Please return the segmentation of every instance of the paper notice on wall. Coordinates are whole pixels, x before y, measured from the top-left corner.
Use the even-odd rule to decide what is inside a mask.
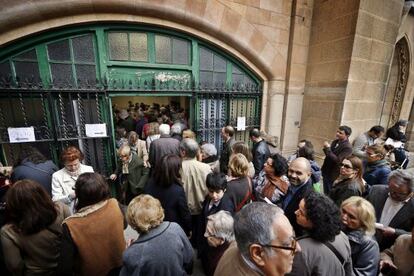
[[[16,128],[8,127],[8,132],[10,143],[15,143],[34,142],[35,138],[34,127],[20,127]]]
[[[237,129],[238,131],[245,130],[246,128],[246,117],[237,117]]]
[[[106,137],[107,135],[107,131],[106,124],[85,124],[85,128],[86,136],[89,137]]]

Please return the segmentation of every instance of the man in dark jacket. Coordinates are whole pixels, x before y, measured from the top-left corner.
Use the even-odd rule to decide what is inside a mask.
[[[223,140],[223,146],[222,151],[220,155],[220,172],[227,174],[228,166],[229,159],[232,152],[232,147],[235,142],[234,135],[235,131],[233,127],[229,125],[223,128],[222,127],[221,133]]]
[[[367,198],[367,200],[371,202],[375,210],[377,221],[379,224],[377,227],[376,237],[381,251],[389,247],[393,244],[397,237],[403,234],[408,234],[411,230],[410,219],[414,219],[414,201],[413,197],[414,191],[414,178],[410,172],[403,170],[398,170],[391,173],[388,180],[388,186],[382,185],[377,185],[373,186]]]
[[[253,147],[252,151],[253,159],[252,161],[254,166],[255,171],[255,175],[258,175],[263,168],[263,166],[266,161],[270,155],[270,151],[268,146],[265,140],[261,137],[260,132],[257,128],[251,130],[249,134],[250,138],[253,142]]]
[[[181,142],[171,137],[170,136],[170,126],[167,124],[161,124],[159,128],[160,134],[160,138],[152,142],[150,147],[149,154],[149,161],[151,165],[152,171],[153,172],[155,171],[155,167],[159,164],[162,157],[167,154],[171,154],[180,155],[179,147]]]
[[[312,174],[311,170],[311,166],[308,160],[302,157],[299,157],[291,162],[289,166],[288,172],[288,176],[290,184],[289,188],[283,200],[282,206],[286,216],[289,220],[297,236],[303,235],[303,229],[297,224],[295,212],[298,208],[300,202],[304,196],[312,190],[313,185],[311,176]]]
[[[347,126],[340,126],[336,132],[336,138],[330,145],[326,140],[323,146],[323,150],[326,156],[323,164],[321,170],[322,170],[324,193],[329,195],[329,192],[332,187],[334,180],[339,176],[339,172],[341,164],[344,158],[345,158],[352,154],[352,146],[349,141],[349,137],[352,133],[352,129]]]

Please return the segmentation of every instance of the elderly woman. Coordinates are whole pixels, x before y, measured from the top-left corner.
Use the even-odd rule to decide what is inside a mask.
[[[61,155],[61,161],[65,167],[60,170],[56,172],[52,175],[52,197],[53,201],[60,201],[68,205],[71,210],[73,210],[75,195],[73,188],[78,177],[80,175],[87,172],[93,172],[94,170],[91,166],[83,165],[81,162],[83,161],[84,157],[81,151],[77,147],[71,146],[63,151]]]
[[[253,162],[252,163],[253,158],[252,153],[249,147],[245,142],[241,141],[238,141],[234,143],[232,147],[232,152],[233,154],[238,153],[240,153],[244,155],[247,159],[249,163],[249,168],[248,175],[251,179],[252,178],[255,176],[255,170]]]
[[[191,274],[192,264],[193,250],[189,241],[181,227],[177,224],[173,222],[163,222],[164,216],[164,211],[159,201],[149,195],[140,195],[132,200],[128,206],[127,215],[127,219],[132,228],[138,232],[139,238],[130,245],[123,255],[123,265],[120,276],[135,275],[160,275],[167,276],[184,275]]]
[[[207,222],[206,229],[204,235],[208,242],[208,246],[204,252],[201,256],[201,260],[205,274],[208,276],[213,275],[219,261],[223,254],[229,246],[231,242],[235,239],[234,235],[233,226],[234,221],[233,218],[229,212],[223,210],[218,212],[207,217]]]
[[[379,247],[377,242],[372,237],[375,233],[375,210],[371,203],[363,198],[357,196],[353,196],[343,201],[341,208],[341,214],[342,222],[345,234],[347,234],[351,246],[353,270],[355,276],[364,275],[377,275],[379,257]]]
[[[228,167],[228,175],[229,173],[227,188],[226,192],[232,202],[235,209],[234,211],[237,212],[245,205],[251,201],[252,195],[252,186],[250,178],[248,176],[249,164],[247,159],[242,153],[237,153],[230,156]]]
[[[115,180],[118,178],[118,174],[122,176],[122,201],[125,200],[128,204],[132,198],[139,194],[143,193],[144,187],[148,179],[149,172],[149,168],[146,167],[143,160],[136,154],[132,154],[130,146],[124,144],[118,149],[118,153],[120,160],[117,165],[117,168],[114,174],[110,175],[110,180]]]
[[[54,203],[43,187],[33,180],[25,179],[16,182],[9,190],[6,197],[6,213],[8,218],[8,222],[1,230],[1,243],[3,248],[4,260],[9,271],[16,275],[56,275],[56,269],[58,261],[62,230],[62,222],[66,217],[70,215],[70,210],[66,205],[60,202]]]
[[[365,191],[364,181],[362,178],[362,174],[363,170],[362,161],[358,157],[351,155],[343,160],[340,169],[340,174],[338,178],[334,181],[333,186],[328,196],[339,206],[346,199],[352,196],[362,196]]]
[[[382,145],[373,145],[366,148],[367,162],[365,170],[363,177],[364,179],[370,186],[379,184],[386,185],[388,184],[387,180],[390,173],[391,169],[389,162],[385,158],[387,153],[385,149]]]
[[[285,195],[289,187],[289,181],[286,175],[288,168],[287,160],[279,154],[274,154],[273,156],[269,157],[266,161],[262,170],[254,181],[254,185],[257,199],[263,200],[266,198],[276,205],[281,205],[283,196]]]
[[[324,195],[311,190],[300,202],[298,210],[295,212],[297,223],[306,230],[306,235],[300,237],[298,240],[302,251],[295,254],[292,271],[289,275],[296,275],[300,276],[307,275],[341,275],[352,276],[352,267],[351,250],[347,236],[341,230],[341,226],[340,213],[339,209],[331,199]]]
[[[58,268],[58,275],[117,275],[122,264],[122,254],[125,248],[124,230],[124,218],[118,202],[114,199],[109,198],[110,194],[108,186],[103,177],[96,173],[84,173],[76,180],[75,189],[77,200],[75,207],[76,213],[68,218],[63,223],[63,236],[61,252]]]
[[[212,172],[217,172],[217,174],[220,170],[220,166],[217,154],[217,150],[215,146],[213,144],[209,143],[204,143],[206,144],[201,145],[200,150],[201,148],[201,161],[204,163],[208,164],[211,168]]]

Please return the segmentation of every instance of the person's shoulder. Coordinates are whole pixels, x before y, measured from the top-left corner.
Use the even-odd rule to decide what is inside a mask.
[[[89,172],[94,172],[94,170],[92,166],[81,164],[81,171],[82,173]]]

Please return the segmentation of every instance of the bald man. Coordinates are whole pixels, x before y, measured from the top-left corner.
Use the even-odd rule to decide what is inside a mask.
[[[284,198],[282,206],[286,216],[289,220],[293,227],[297,236],[303,235],[303,229],[297,224],[295,212],[298,208],[300,202],[305,195],[312,190],[313,185],[311,177],[311,166],[308,160],[302,157],[299,157],[291,162],[289,166],[288,173],[288,177],[291,184]]]

